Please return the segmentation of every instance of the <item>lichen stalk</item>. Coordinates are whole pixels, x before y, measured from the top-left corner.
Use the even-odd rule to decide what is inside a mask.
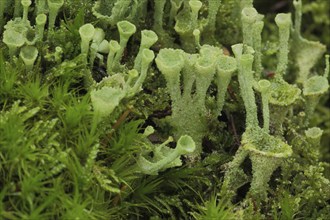
[[[288,61],[289,47],[289,43],[291,24],[291,14],[287,14],[281,13],[276,16],[275,21],[279,29],[279,40],[278,59],[278,63],[276,73],[276,77],[281,76],[283,76],[286,72]]]
[[[212,34],[213,36],[216,29],[216,17],[219,10],[219,8],[221,4],[221,0],[208,0],[208,18],[207,16],[208,22],[208,28],[210,32],[211,36]]]
[[[36,30],[38,39],[41,43],[43,40],[44,32],[44,28],[47,20],[47,16],[44,14],[39,14],[36,18]]]
[[[154,16],[154,23],[153,28],[156,32],[157,33],[162,33],[164,32],[163,25],[163,19],[164,9],[166,1],[167,0],[156,0],[155,2],[155,6],[154,11],[155,9]]]
[[[171,4],[170,14],[169,19],[168,26],[173,26],[174,21],[176,14],[177,16],[178,10],[179,10],[181,6],[183,1],[181,0],[170,0]]]
[[[243,9],[241,15],[242,25],[243,37],[243,41],[244,45],[247,45],[253,47],[254,31],[254,25],[257,20],[258,14],[258,12],[252,7],[247,7]]]
[[[246,127],[249,128],[258,126],[257,111],[257,107],[255,103],[255,97],[253,89],[252,90],[253,83],[252,78],[253,80],[253,73],[252,69],[253,61],[253,56],[249,54],[243,54],[239,60],[238,67],[238,82],[239,80],[241,94],[243,99],[246,111]]]
[[[118,69],[120,67],[120,63],[124,50],[125,49],[130,38],[136,31],[136,26],[133,24],[129,22],[124,20],[117,23],[117,25],[120,37],[120,43],[119,41],[120,47],[116,54],[115,55],[113,65],[114,65],[114,69]]]
[[[23,22],[26,23],[28,22],[28,13],[29,7],[31,4],[32,3],[31,0],[22,0],[21,3],[23,7]]]
[[[111,40],[109,43],[109,51],[107,59],[107,74],[110,75],[111,75],[114,65],[114,58],[116,53],[120,50],[120,46],[118,42],[117,41]]]
[[[270,121],[269,104],[270,88],[271,84],[268,80],[260,80],[258,83],[258,84],[260,88],[262,101],[262,105],[263,123],[263,128],[267,134],[268,132],[269,134],[269,125]]]
[[[49,30],[53,30],[55,25],[56,18],[60,9],[63,5],[64,4],[64,0],[49,0],[47,1],[49,10],[48,27]]]
[[[253,26],[254,37],[253,40],[253,49],[255,50],[254,59],[254,68],[255,72],[254,76],[256,80],[259,80],[261,76],[263,70],[262,61],[262,31],[264,26],[264,22],[262,21],[256,21],[256,22]]]
[[[21,4],[21,0],[15,0],[14,9],[14,17],[20,17],[21,15],[21,8],[22,10]]]
[[[230,82],[233,73],[236,69],[236,61],[234,58],[227,56],[223,56],[219,58],[219,63],[217,66],[217,73],[216,82],[218,90],[217,97],[217,111],[220,116],[223,108],[225,101],[225,97],[227,90],[227,88]]]

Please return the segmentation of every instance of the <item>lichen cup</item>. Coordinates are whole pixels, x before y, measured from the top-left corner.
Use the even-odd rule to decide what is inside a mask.
[[[266,200],[267,196],[268,183],[274,171],[280,166],[284,159],[290,157],[292,153],[292,147],[284,142],[279,138],[270,135],[263,130],[259,128],[255,129],[244,132],[242,139],[242,148],[247,151],[250,159],[252,163],[252,172],[253,176],[249,193],[251,196],[262,200]]]
[[[20,52],[20,56],[24,63],[28,71],[32,70],[34,64],[38,56],[38,51],[36,47],[28,45],[21,48]]]

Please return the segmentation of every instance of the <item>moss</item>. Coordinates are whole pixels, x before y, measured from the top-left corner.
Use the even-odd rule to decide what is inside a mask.
[[[322,58],[329,46],[328,31],[328,1],[292,0],[275,1],[227,0],[160,0],[69,0],[7,0],[0,2],[0,219],[138,219],[142,217],[150,219],[329,219],[329,139],[330,135],[329,112],[329,56]]]

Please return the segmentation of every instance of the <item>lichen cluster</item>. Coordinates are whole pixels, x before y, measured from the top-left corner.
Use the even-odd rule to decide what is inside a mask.
[[[321,1],[297,0],[269,1],[269,6],[258,0],[1,0],[0,8],[0,219],[236,219],[330,219],[330,158],[329,57],[326,53],[329,41],[326,34],[318,34],[324,24],[330,26],[329,18],[325,15],[330,3]]]

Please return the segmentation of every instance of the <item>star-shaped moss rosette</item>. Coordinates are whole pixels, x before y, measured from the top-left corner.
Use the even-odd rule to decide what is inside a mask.
[[[125,20],[132,22],[137,25],[141,18],[145,13],[146,8],[147,0],[141,0],[137,1],[129,0],[100,0],[96,1],[92,9],[93,15],[107,25],[114,26],[120,21]]]

